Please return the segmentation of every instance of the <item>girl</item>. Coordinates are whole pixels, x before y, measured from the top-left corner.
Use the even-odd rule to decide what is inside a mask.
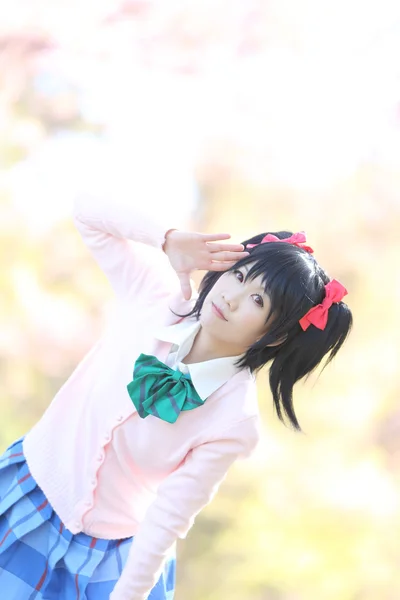
[[[302,234],[260,234],[241,245],[221,243],[229,234],[205,235],[157,227],[128,207],[115,207],[103,199],[86,196],[76,202],[75,221],[83,239],[106,274],[117,296],[117,309],[100,342],[88,354],[56,396],[44,415],[23,440],[16,441],[0,459],[0,587],[7,600],[35,599],[40,600],[172,600],[174,591],[176,539],[185,537],[199,511],[209,503],[234,460],[251,455],[259,440],[259,421],[254,374],[266,363],[270,363],[270,387],[279,419],[287,418],[294,429],[300,429],[292,404],[293,384],[314,369],[326,354],[330,360],[341,347],[351,327],[351,313],[342,300],[347,291],[320,268]],[[190,273],[195,269],[208,269],[196,299],[191,301]]]

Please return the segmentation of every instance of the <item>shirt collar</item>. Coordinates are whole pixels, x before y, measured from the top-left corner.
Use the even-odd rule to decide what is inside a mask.
[[[194,387],[203,401],[229,380],[241,370],[234,364],[241,356],[234,356],[232,357],[224,357],[198,363],[186,365],[190,374]],[[155,337],[160,340],[171,343],[177,347],[177,362],[182,361],[184,357],[188,354],[193,344],[196,335],[201,327],[200,322],[193,317],[187,317],[175,324],[161,328],[157,332]]]

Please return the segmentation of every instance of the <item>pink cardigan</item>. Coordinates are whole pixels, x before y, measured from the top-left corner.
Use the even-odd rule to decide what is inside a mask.
[[[259,439],[259,417],[254,376],[246,369],[240,371],[208,397],[203,406],[182,413],[174,425],[154,417],[140,418],[127,392],[126,385],[132,378],[133,366],[140,352],[156,355],[160,360],[165,360],[172,345],[156,338],[157,329],[180,321],[170,308],[177,312],[186,311],[193,304],[183,300],[179,290],[178,280],[161,248],[167,228],[159,228],[131,207],[118,206],[106,199],[85,195],[76,202],[75,222],[85,242],[108,278],[116,294],[116,310],[101,339],[85,358],[57,394],[42,418],[27,435],[24,441],[24,453],[33,476],[68,529],[74,533],[82,531],[96,537],[114,539],[135,536],[125,568],[111,596],[111,600],[146,600],[178,538],[184,538],[200,510],[209,503],[233,462],[252,453]],[[113,490],[113,494],[100,494],[101,490]]]

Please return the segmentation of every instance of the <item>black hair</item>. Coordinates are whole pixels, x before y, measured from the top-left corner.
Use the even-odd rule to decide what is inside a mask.
[[[311,324],[304,332],[298,321],[313,307],[321,303],[325,296],[325,285],[331,280],[311,253],[302,248],[289,243],[275,242],[259,244],[266,234],[264,233],[242,242],[250,254],[235,263],[228,271],[233,271],[247,265],[251,266],[244,280],[254,279],[260,275],[271,304],[271,309],[266,322],[272,317],[271,326],[266,334],[247,349],[245,353],[237,363],[239,367],[250,369],[254,373],[272,360],[269,370],[269,381],[275,408],[279,419],[284,423],[286,418],[295,430],[301,431],[293,406],[293,388],[295,383],[312,372],[327,354],[325,366],[333,359],[343,344],[350,331],[352,324],[352,316],[349,308],[343,301],[334,304],[329,308],[327,326],[322,330]],[[193,315],[199,318],[206,297],[223,272],[208,271],[202,280],[199,289],[199,295],[193,308],[185,317]],[[286,231],[272,232],[279,240],[289,237],[293,233]],[[280,345],[272,346],[268,345],[281,340]],[[253,248],[248,248],[247,244],[258,244]]]

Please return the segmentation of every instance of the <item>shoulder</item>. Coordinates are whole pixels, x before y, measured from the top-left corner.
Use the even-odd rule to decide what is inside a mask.
[[[238,455],[245,457],[250,456],[259,442],[261,434],[261,422],[259,410],[256,384],[254,376],[245,368],[233,377],[208,399],[210,411],[212,408],[212,425],[207,434],[208,440],[224,440],[228,450],[229,444],[238,448]]]
[[[254,415],[243,420],[233,423],[226,427],[216,430],[212,433],[207,441],[214,442],[212,441],[223,443],[226,454],[235,454],[237,458],[248,458],[252,454],[259,444],[261,436],[261,424],[259,416]]]
[[[259,416],[258,398],[256,382],[254,375],[247,369],[242,369],[237,373],[218,390],[215,392],[215,396],[221,401],[229,403],[229,413],[238,418],[234,420],[241,420],[255,416]]]

